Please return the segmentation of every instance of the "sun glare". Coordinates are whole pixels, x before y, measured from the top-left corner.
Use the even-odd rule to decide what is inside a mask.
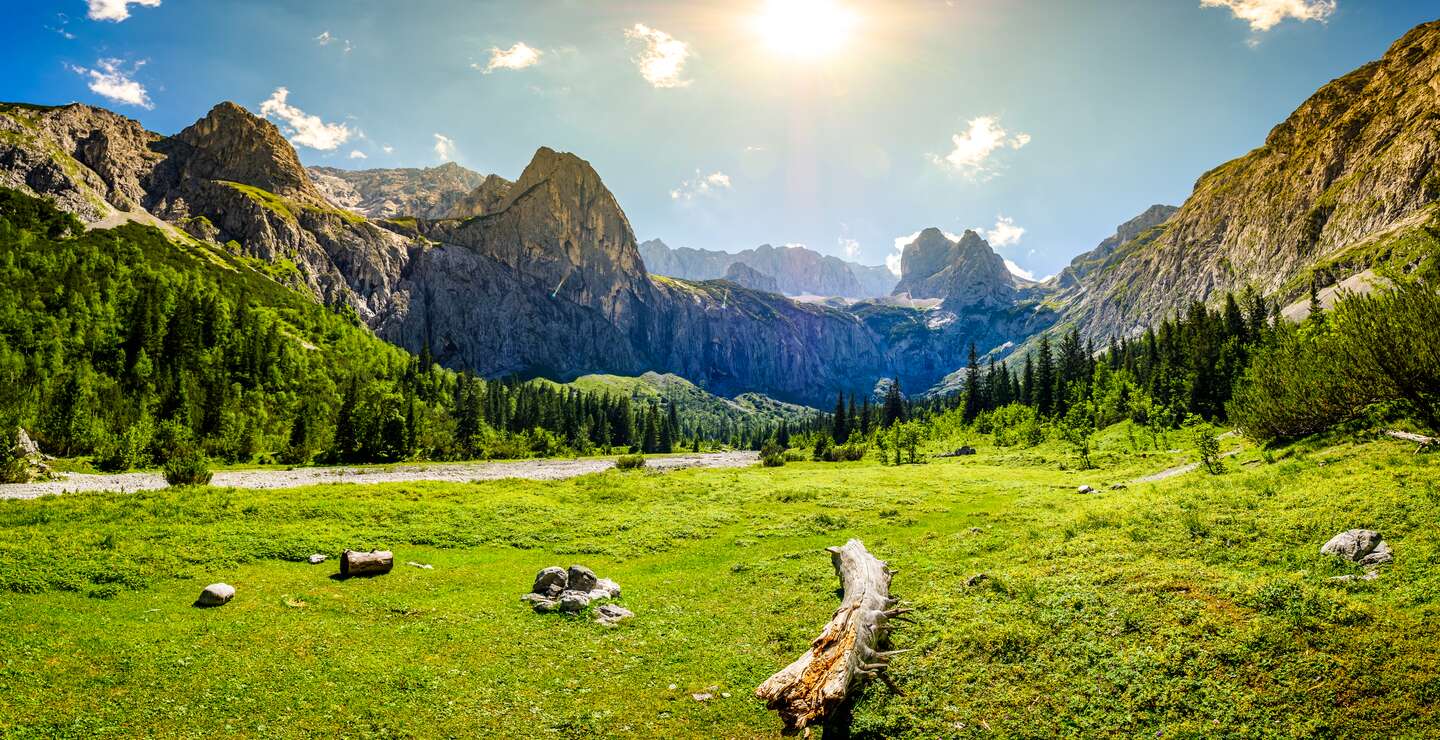
[[[859,16],[855,11],[833,0],[767,0],[755,22],[755,28],[764,42],[776,52],[800,58],[818,58],[834,54],[848,41],[859,21]]]

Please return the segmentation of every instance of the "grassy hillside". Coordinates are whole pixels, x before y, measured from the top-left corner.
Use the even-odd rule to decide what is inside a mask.
[[[187,736],[218,731],[260,736],[773,737],[780,723],[750,696],[757,683],[802,653],[836,604],[835,580],[822,548],[857,536],[900,571],[893,590],[917,609],[918,625],[898,632],[894,674],[905,695],[872,685],[855,707],[850,737],[1077,736],[1416,736],[1440,732],[1440,621],[1440,460],[1398,443],[1319,439],[1265,454],[1244,447],[1222,476],[1193,473],[1117,491],[1106,488],[1194,458],[1188,452],[1135,454],[1119,426],[1099,435],[1098,471],[1071,472],[1071,454],[1052,443],[1023,452],[982,446],[979,456],[900,468],[861,463],[657,474],[615,472],[558,483],[425,484],[251,492],[209,489],[0,503],[0,736]],[[575,562],[619,581],[637,618],[609,631],[585,619],[535,615],[517,601],[541,566]],[[1329,577],[1358,572],[1316,554],[1330,535],[1354,527],[1378,528],[1398,553],[1379,581],[1334,584]],[[382,545],[396,550],[397,571],[373,580],[333,581],[334,552]],[[203,586],[216,580],[239,587],[234,603],[208,612],[188,606]],[[333,554],[326,566],[301,563],[313,551]],[[1103,489],[1097,496],[1076,495],[1080,483]]]
[[[726,399],[710,393],[679,376],[650,372],[638,377],[625,377],[609,375],[589,375],[577,379],[568,385],[583,392],[628,397],[641,404],[656,402],[674,403],[687,422],[700,425],[705,429],[716,431],[744,427],[761,428],[774,427],[784,420],[797,429],[814,422],[818,414],[815,410],[778,401],[759,394],[746,394],[734,399]]]

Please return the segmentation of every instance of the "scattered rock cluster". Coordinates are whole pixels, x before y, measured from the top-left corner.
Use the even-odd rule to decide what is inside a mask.
[[[566,613],[580,613],[597,601],[620,598],[621,592],[620,586],[612,580],[598,578],[592,569],[579,565],[572,565],[568,570],[558,567],[548,567],[537,573],[531,592],[522,596],[521,600],[531,604],[535,611],[543,613],[557,612]],[[632,616],[632,612],[614,604],[603,604],[596,609],[596,621],[602,624],[612,625]]]
[[[1380,533],[1372,530],[1354,529],[1336,535],[1320,548],[1321,554],[1337,557],[1364,566],[1367,570],[1360,580],[1373,580],[1379,577],[1378,567],[1393,562],[1394,558],[1391,548],[1383,539]],[[1337,582],[1347,582],[1357,580],[1354,575],[1346,575],[1330,579]]]
[[[29,435],[25,429],[19,428],[16,434],[16,443],[13,451],[15,456],[23,460],[26,466],[26,474],[30,480],[37,481],[53,480],[55,476],[54,472],[47,462],[53,458],[43,453],[36,442]]]

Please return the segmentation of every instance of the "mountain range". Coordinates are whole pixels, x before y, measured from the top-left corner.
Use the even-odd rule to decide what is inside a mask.
[[[895,377],[911,393],[944,386],[972,345],[998,359],[1046,331],[1074,328],[1093,340],[1133,334],[1196,302],[1215,302],[1229,292],[1253,290],[1281,303],[1379,266],[1407,269],[1440,251],[1440,171],[1440,22],[1407,33],[1383,58],[1323,87],[1251,153],[1204,174],[1182,207],[1153,206],[1043,284],[1017,278],[977,232],[952,239],[938,229],[923,230],[904,250],[900,277],[800,248],[764,246],[733,255],[638,242],[625,213],[592,166],[578,156],[541,148],[515,182],[449,165],[423,170],[307,170],[276,126],[232,103],[222,103],[185,130],[167,138],[113,112],[77,104],[60,107],[0,103],[0,185],[48,197],[95,229],[135,220],[162,229],[175,241],[201,241],[276,265],[276,278],[331,307],[350,310],[379,336],[416,353],[428,348],[442,364],[491,376],[531,376],[566,381],[588,375],[672,374],[722,396],[758,392],[789,402],[822,406],[838,391],[870,393],[882,379]],[[850,299],[824,302],[786,297],[819,295]]]
[[[775,280],[776,291],[791,296],[816,296],[861,299],[890,295],[898,279],[887,267],[862,265],[819,253],[806,247],[791,245],[777,248],[769,244],[735,253],[687,248],[672,248],[658,239],[640,243],[640,251],[648,270],[653,273],[689,280],[712,280],[725,278],[735,264],[741,265]]]

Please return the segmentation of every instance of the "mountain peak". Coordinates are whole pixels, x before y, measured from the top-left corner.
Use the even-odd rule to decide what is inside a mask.
[[[968,230],[955,241],[942,230],[934,227],[922,230],[903,251],[901,280],[894,290],[895,295],[906,294],[915,299],[938,298],[945,300],[948,306],[1002,305],[1011,300],[1016,288],[1015,280],[1002,259],[976,231]]]
[[[251,113],[237,104],[227,101],[217,105],[203,118],[173,137],[180,146],[172,146],[181,178],[238,182],[287,197],[299,197],[323,202],[323,198],[311,183],[294,149],[274,124]]]

